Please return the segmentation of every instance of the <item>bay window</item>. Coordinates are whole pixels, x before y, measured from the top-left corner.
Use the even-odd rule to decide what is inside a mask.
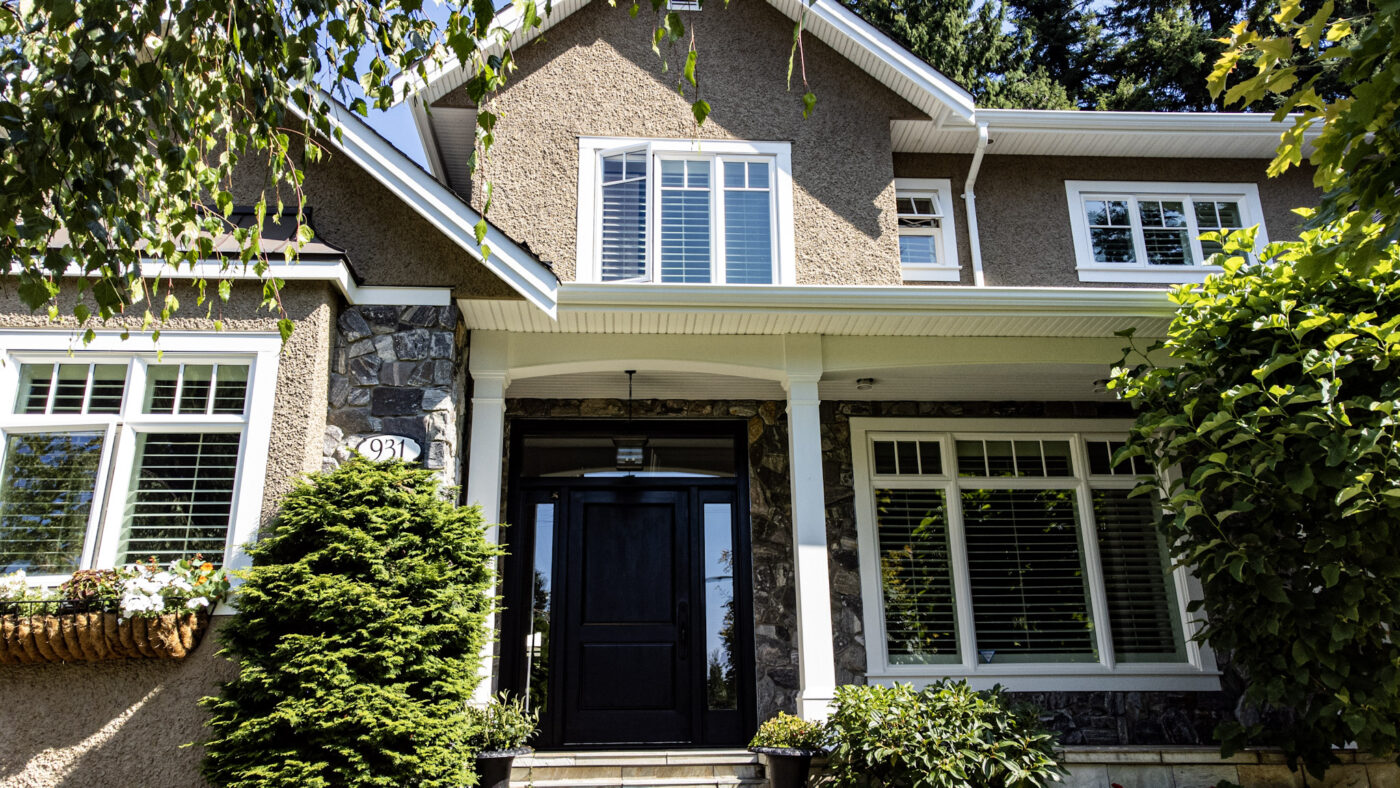
[[[1098,432],[1103,425],[1050,423],[1028,431],[991,431],[999,426],[975,421],[853,419],[852,431],[870,678],[881,682],[960,676],[987,684],[999,682],[1018,690],[1085,689],[1218,689],[1212,657],[1187,638],[1186,603],[1194,587],[1189,575],[1171,567],[1166,547],[1156,528],[1160,508],[1154,497],[1130,495],[1148,469],[1139,462],[1111,463],[1122,438]],[[1003,429],[1024,429],[1021,422],[1007,422]]]
[[[1196,282],[1220,268],[1211,264],[1211,257],[1223,250],[1219,241],[1201,239],[1201,234],[1209,232],[1225,233],[1259,224],[1256,251],[1266,242],[1257,187],[1253,184],[1066,181],[1066,185],[1080,281],[1093,282]]]
[[[684,284],[792,284],[792,206],[789,144],[722,141],[580,139],[579,222],[579,281]]]
[[[87,348],[67,352],[68,337],[48,332],[2,334],[8,349],[0,367],[0,575],[22,570],[35,582],[54,583],[79,569],[112,567],[155,558],[160,562],[200,554],[215,564],[236,563],[237,547],[256,530],[266,458],[279,342],[275,336],[163,337],[163,354],[133,352],[116,337],[100,336]]]

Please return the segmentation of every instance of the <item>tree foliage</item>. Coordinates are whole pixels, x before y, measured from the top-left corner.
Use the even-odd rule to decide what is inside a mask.
[[[287,495],[276,523],[248,550],[255,561],[236,597],[239,613],[220,632],[225,654],[238,662],[239,674],[203,703],[211,711],[204,772],[213,785],[306,788],[321,786],[459,786],[467,783],[473,725],[465,708],[477,683],[496,548],[487,541],[479,508],[458,508],[443,499],[431,472],[400,463],[377,464],[356,456],[333,472],[315,475]]]
[[[1171,294],[1179,308],[1162,347],[1172,364],[1160,366],[1146,361],[1116,368],[1111,386],[1138,411],[1127,453],[1149,455],[1162,467],[1176,470],[1162,525],[1177,560],[1192,567],[1203,586],[1204,638],[1244,676],[1251,713],[1216,730],[1227,753],[1249,743],[1279,744],[1316,774],[1336,759],[1331,750],[1352,741],[1370,753],[1394,753],[1400,745],[1400,646],[1390,635],[1400,624],[1400,444],[1396,437],[1400,407],[1400,252],[1395,248],[1366,275],[1304,276],[1321,252],[1345,241],[1335,227],[1304,232],[1301,242],[1270,245],[1262,262],[1245,262],[1253,233],[1239,233],[1226,244],[1234,256],[1198,289],[1181,287]]]

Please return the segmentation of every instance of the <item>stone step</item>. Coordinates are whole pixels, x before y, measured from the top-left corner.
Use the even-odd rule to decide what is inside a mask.
[[[766,784],[758,756],[743,750],[719,750],[578,751],[566,752],[539,752],[517,759],[512,770],[512,783],[540,788],[757,788]]]

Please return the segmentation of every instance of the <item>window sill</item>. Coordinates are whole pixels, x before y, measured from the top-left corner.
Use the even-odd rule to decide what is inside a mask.
[[[918,268],[902,267],[901,272],[902,280],[908,282],[923,282],[927,281],[944,282],[957,282],[961,280],[961,268],[956,266],[932,267]]]
[[[1149,267],[1137,265],[1096,265],[1077,267],[1079,281],[1094,283],[1141,283],[1164,284],[1201,284],[1208,275],[1222,273],[1224,269],[1218,266],[1195,265],[1191,266],[1157,266]]]
[[[1093,665],[1027,665],[980,666],[970,672],[961,665],[949,665],[941,672],[938,665],[922,666],[916,671],[887,670],[867,674],[867,681],[885,685],[908,683],[918,687],[946,678],[965,679],[975,689],[986,689],[998,684],[1010,691],[1021,692],[1080,691],[1148,691],[1211,692],[1220,690],[1219,672],[1203,670],[1187,665],[1162,664],[1121,666],[1113,670]]]

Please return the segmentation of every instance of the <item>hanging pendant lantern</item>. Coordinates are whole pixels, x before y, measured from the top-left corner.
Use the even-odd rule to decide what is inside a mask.
[[[618,435],[613,438],[616,454],[616,467],[617,471],[632,472],[643,470],[645,466],[645,451],[647,443],[646,435]],[[628,382],[627,423],[631,428],[632,416],[633,380],[636,370],[627,370]]]

